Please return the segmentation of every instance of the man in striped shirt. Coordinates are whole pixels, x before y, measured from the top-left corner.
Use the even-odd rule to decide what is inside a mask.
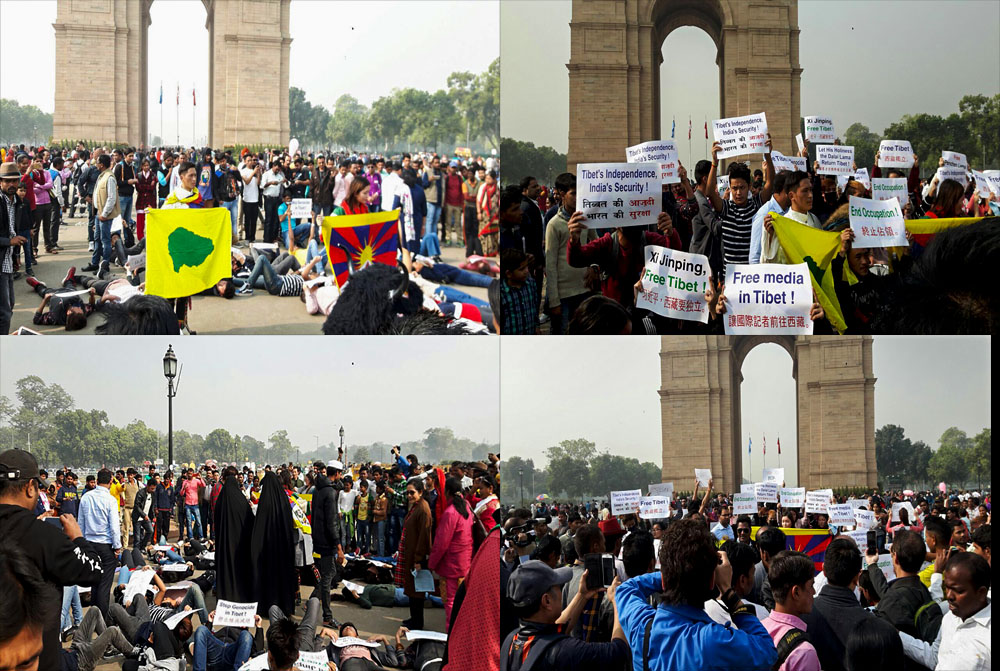
[[[761,206],[771,198],[775,172],[771,156],[771,137],[769,132],[766,141],[767,152],[765,156],[766,170],[764,187],[759,194],[750,194],[751,175],[749,167],[745,163],[735,162],[730,164],[728,170],[731,198],[724,201],[718,193],[716,175],[721,147],[718,142],[713,143],[712,154],[712,168],[707,179],[707,195],[715,211],[720,215],[722,236],[722,247],[724,266],[722,271],[723,275],[727,264],[746,264],[750,262],[751,236],[754,216]]]

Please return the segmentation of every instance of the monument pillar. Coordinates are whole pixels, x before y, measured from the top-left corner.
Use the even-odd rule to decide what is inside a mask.
[[[711,36],[717,45],[720,82],[720,118],[765,112],[775,149],[787,155],[795,154],[794,136],[799,132],[801,67],[798,62],[797,0],[763,0],[755,4],[739,0],[573,0],[571,24],[571,53],[568,68],[570,89],[568,169],[575,170],[576,163],[624,161],[625,148],[644,141],[661,139],[659,71],[663,41],[675,29],[684,26],[697,26]],[[666,63],[666,67],[686,67],[688,63]]]
[[[874,377],[872,373],[871,337],[863,336],[800,337],[694,336],[661,338],[661,386],[662,481],[673,481],[677,489],[686,489],[696,468],[711,468],[717,491],[738,491],[743,478],[742,458],[746,447],[741,422],[740,390],[742,364],[747,354],[757,345],[768,341],[782,346],[792,358],[797,400],[797,485],[812,488],[847,486],[875,486],[877,478],[874,439]],[[759,473],[750,476],[759,481]]]

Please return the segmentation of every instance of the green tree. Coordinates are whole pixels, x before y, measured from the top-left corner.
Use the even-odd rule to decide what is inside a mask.
[[[72,397],[58,384],[47,385],[40,377],[32,375],[19,379],[15,385],[15,394],[19,403],[19,407],[12,417],[11,424],[21,442],[21,447],[34,453],[40,462],[46,462],[55,456],[48,450],[48,438],[54,417],[60,413],[72,409],[74,405]]]
[[[876,460],[877,470],[881,480],[888,486],[903,484],[906,478],[907,465],[912,453],[912,444],[909,438],[905,437],[903,428],[897,425],[890,424],[877,429],[875,436]]]
[[[990,97],[979,95],[966,95],[959,102],[960,115],[978,146],[978,151],[968,157],[971,165],[982,163],[979,169],[1000,168],[1000,150],[1000,93]]]
[[[928,468],[931,457],[933,453],[929,445],[921,441],[917,441],[912,444],[912,449],[911,456],[907,464],[907,468],[908,482],[915,485],[929,482]]]
[[[530,175],[534,177],[541,183],[552,184],[557,175],[566,171],[566,155],[562,154],[547,146],[537,147],[532,143],[518,141],[511,138],[502,138],[500,142],[500,152],[503,158],[503,168],[501,176],[501,180],[504,185],[518,183],[522,177]]]
[[[383,151],[388,151],[390,146],[395,145],[403,130],[404,113],[399,103],[399,90],[394,90],[390,95],[378,98],[372,105],[369,116],[367,130],[374,145],[382,144]]]
[[[496,59],[486,71],[477,75],[470,72],[454,72],[448,78],[447,82],[449,94],[465,128],[465,132],[463,144],[470,145],[474,139],[482,138],[494,148],[498,148],[499,134],[499,59]],[[460,130],[459,135],[461,140],[462,134]]]
[[[978,484],[981,489],[984,482],[991,483],[991,428],[985,428],[972,439],[972,444],[969,454],[969,465],[971,473],[974,475]]]
[[[631,458],[605,453],[596,456],[590,463],[591,484],[590,489],[591,494],[603,496],[612,491],[635,489],[641,489],[645,491],[650,483],[659,482],[661,478],[661,469],[650,462],[641,463],[635,458]]]
[[[97,464],[118,464],[123,456],[117,453],[117,446],[108,443],[109,432],[107,412],[100,410],[85,410],[77,409],[58,413],[52,419],[52,431],[50,447],[50,454],[58,460],[64,463],[84,465]]]
[[[960,485],[968,481],[970,456],[972,452],[973,442],[965,432],[955,427],[951,427],[944,432],[939,440],[939,449],[931,456],[928,466],[929,474],[933,480]]]
[[[239,440],[238,458],[233,458],[232,461],[251,461],[260,463],[264,461],[264,443],[261,441],[249,435],[244,435]]]
[[[886,128],[882,138],[909,140],[920,161],[922,175],[931,175],[936,171],[938,160],[944,150],[956,151],[968,155],[971,163],[979,146],[964,120],[956,112],[945,118],[934,115],[921,113],[913,115],[905,115],[897,122]]]
[[[218,460],[228,461],[235,460],[236,456],[236,439],[227,429],[217,428],[209,433],[205,438],[202,457],[206,459],[212,458]]]
[[[22,106],[14,99],[1,98],[0,103],[0,142],[5,144],[16,143],[21,143],[34,145],[47,144],[52,135],[53,124],[51,114],[43,112],[35,106],[31,105]]]
[[[287,462],[295,455],[295,448],[288,436],[287,430],[280,430],[273,433],[268,440],[269,445],[266,455],[266,463],[275,464]]]
[[[349,94],[343,94],[337,99],[333,113],[327,125],[327,137],[333,144],[346,149],[358,148],[365,135],[365,126],[367,121],[368,109]]]
[[[564,492],[571,497],[576,498],[582,496],[588,492],[591,486],[590,477],[590,462],[596,455],[596,448],[594,443],[585,439],[579,438],[570,440],[563,440],[557,445],[546,448],[546,455],[549,460],[548,494],[554,496],[560,492]]]
[[[550,460],[565,457],[583,461],[589,465],[590,461],[597,455],[596,447],[594,443],[585,439],[579,438],[578,439],[566,440],[561,441],[559,445],[550,447],[546,450],[547,456]]]
[[[870,174],[875,164],[874,159],[880,143],[881,138],[870,130],[866,125],[859,123],[853,123],[844,133],[843,144],[854,147],[854,158],[858,168],[867,168]]]
[[[525,504],[530,503],[530,483],[534,474],[537,485],[539,473],[535,468],[533,460],[515,456],[508,459],[502,464],[502,471],[500,499],[506,503],[520,506],[522,502],[522,481],[524,485],[523,494]]]

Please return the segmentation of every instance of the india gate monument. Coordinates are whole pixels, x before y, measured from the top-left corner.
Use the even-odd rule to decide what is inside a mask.
[[[58,0],[55,28],[56,64],[55,106],[53,120],[53,139],[78,139],[136,145],[148,142],[148,32],[152,0]],[[205,26],[209,34],[209,121],[208,144],[214,148],[242,144],[284,144],[289,141],[289,0],[202,0],[208,16]]]
[[[874,387],[876,380],[872,372],[872,336],[707,336],[661,337],[660,367],[661,373],[662,481],[692,482],[694,468],[711,468],[716,491],[740,491],[744,447],[742,443],[740,389],[742,364],[750,350],[762,343],[777,343],[791,356],[796,387],[798,486],[810,489],[847,486],[875,487],[877,478],[875,448]]]
[[[704,30],[714,41],[718,50],[720,105],[719,118],[735,117],[764,112],[775,150],[794,156],[800,119],[800,83],[798,9],[797,0],[572,0],[571,51],[568,65],[570,110],[567,164],[572,172],[578,163],[624,161],[626,147],[661,138],[660,108],[660,68],[662,64],[661,48],[668,35],[678,27],[693,26]]]

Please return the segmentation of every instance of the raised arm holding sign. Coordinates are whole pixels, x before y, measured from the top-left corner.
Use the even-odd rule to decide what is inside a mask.
[[[765,153],[768,128],[765,114],[762,113],[713,121],[714,141],[720,144],[719,158],[725,158],[730,156],[760,153]]]

